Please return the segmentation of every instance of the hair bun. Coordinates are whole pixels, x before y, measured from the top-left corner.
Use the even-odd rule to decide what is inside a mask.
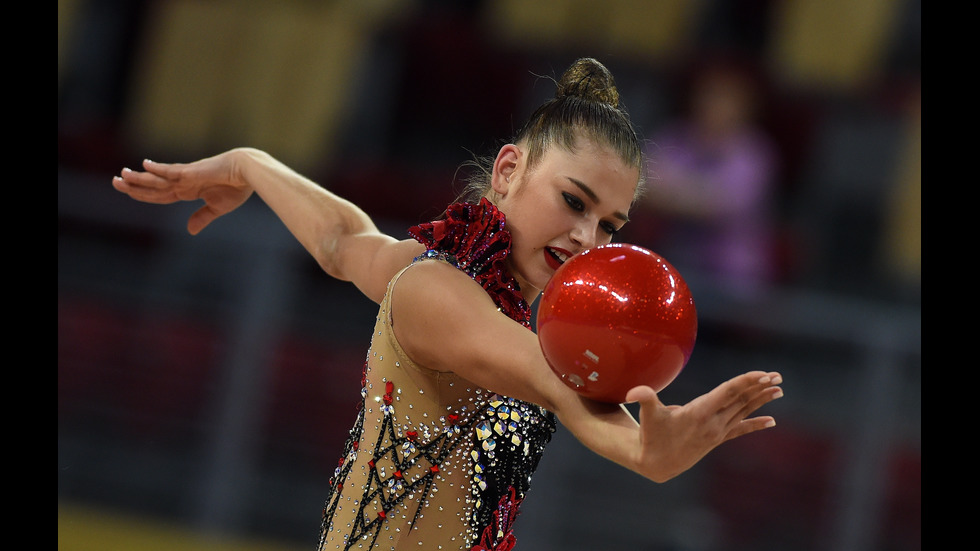
[[[612,74],[602,63],[592,58],[580,58],[569,67],[562,76],[557,87],[556,98],[571,96],[578,97],[586,100],[609,104],[615,108],[619,108],[619,94]]]

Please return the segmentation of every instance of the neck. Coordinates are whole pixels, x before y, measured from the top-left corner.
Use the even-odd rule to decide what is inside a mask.
[[[528,305],[532,305],[535,299],[541,294],[542,290],[535,287],[529,282],[519,275],[518,271],[514,267],[512,259],[508,259],[508,268],[519,286],[519,291]]]

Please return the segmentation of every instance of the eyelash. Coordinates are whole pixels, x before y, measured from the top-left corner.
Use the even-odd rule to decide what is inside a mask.
[[[565,192],[561,193],[569,207],[578,212],[584,211],[584,205],[581,200],[572,194]],[[619,231],[619,229],[608,223],[604,223],[599,225],[603,230],[611,236],[615,236]]]

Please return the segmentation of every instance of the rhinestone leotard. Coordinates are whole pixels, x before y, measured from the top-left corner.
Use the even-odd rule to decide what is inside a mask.
[[[509,551],[515,543],[512,527],[540,457],[556,426],[553,414],[535,405],[492,393],[451,372],[438,372],[414,363],[403,351],[392,331],[389,293],[408,266],[392,279],[380,307],[362,379],[362,406],[331,481],[324,510],[319,549],[432,550]],[[481,284],[504,314],[530,329],[530,309],[503,263],[510,249],[510,235],[504,228],[504,216],[485,199],[478,205],[463,203],[451,205],[445,219],[412,228],[409,233],[428,248],[415,262],[440,261],[451,263]]]

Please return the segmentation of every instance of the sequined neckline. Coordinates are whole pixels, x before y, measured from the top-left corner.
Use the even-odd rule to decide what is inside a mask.
[[[443,258],[462,270],[482,286],[504,314],[530,329],[531,309],[521,293],[519,285],[507,267],[505,261],[511,250],[511,234],[506,228],[505,215],[485,197],[478,204],[463,202],[454,203],[447,208],[445,218],[415,226],[409,229],[409,234],[427,248],[426,253],[418,258]]]

